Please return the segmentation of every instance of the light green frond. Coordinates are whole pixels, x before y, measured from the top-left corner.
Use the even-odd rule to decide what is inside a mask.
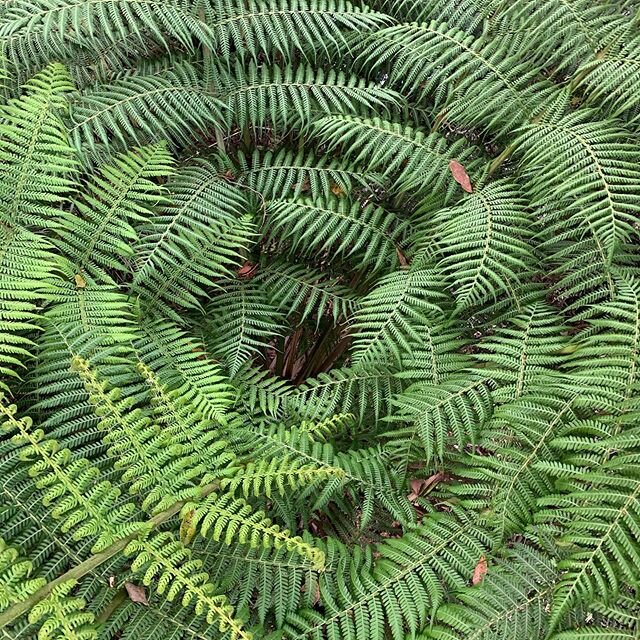
[[[106,269],[122,271],[128,270],[125,260],[133,256],[132,244],[138,239],[133,225],[146,221],[154,208],[167,202],[165,191],[153,179],[172,173],[172,160],[163,143],[153,146],[141,148],[118,157],[87,185],[85,193],[74,202],[76,211],[64,213],[57,234],[56,244],[73,265],[77,274],[87,273],[105,282],[112,281]]]
[[[70,77],[61,64],[52,64],[31,79],[25,86],[21,97],[11,100],[0,108],[0,161],[3,165],[0,180],[0,196],[2,203],[0,218],[5,225],[21,224],[25,225],[52,226],[58,213],[57,206],[67,198],[77,186],[71,177],[77,165],[62,119],[68,109],[68,94],[74,90]]]

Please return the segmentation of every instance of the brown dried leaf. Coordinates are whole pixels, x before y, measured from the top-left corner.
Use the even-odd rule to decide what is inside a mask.
[[[258,265],[254,264],[249,261],[247,261],[238,271],[237,273],[240,278],[251,278],[254,274],[258,267]]]
[[[426,493],[434,487],[444,478],[444,474],[442,472],[438,472],[426,479],[414,479],[410,480],[411,493],[406,497],[411,501],[415,501],[420,496]]]
[[[338,197],[342,197],[346,195],[345,192],[339,184],[333,183],[330,188],[332,193]]]
[[[456,160],[451,160],[449,163],[449,167],[455,181],[462,187],[465,192],[471,193],[473,190],[470,179],[463,165]]]
[[[474,570],[472,578],[472,583],[474,586],[480,584],[483,580],[488,571],[487,560],[483,554],[478,562]]]
[[[141,604],[148,607],[148,602],[146,594],[144,587],[140,586],[134,584],[129,582],[125,582],[125,588],[132,602]]]

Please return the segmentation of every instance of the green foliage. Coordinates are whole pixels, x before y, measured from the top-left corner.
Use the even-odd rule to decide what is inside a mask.
[[[0,636],[20,640],[258,640],[576,640],[637,638],[640,631],[640,299],[639,4],[632,0],[5,0],[0,6]]]

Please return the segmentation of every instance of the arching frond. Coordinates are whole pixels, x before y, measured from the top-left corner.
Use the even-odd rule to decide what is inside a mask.
[[[215,168],[202,161],[182,168],[166,184],[167,202],[163,208],[137,226],[140,238],[135,248],[136,264],[132,283],[134,290],[143,292],[146,304],[163,300],[185,307],[200,306],[200,299],[207,296],[207,288],[214,286],[218,279],[232,276],[232,268],[237,267],[241,260],[240,252],[251,244],[252,225],[242,217],[248,206],[243,193],[217,175]]]
[[[140,145],[169,140],[175,144],[184,146],[213,126],[223,127],[228,116],[223,103],[208,91],[200,74],[193,66],[183,62],[159,73],[129,73],[108,83],[85,88],[71,100],[69,132],[77,148],[90,154],[94,152],[97,144],[110,145],[116,140],[123,146],[134,144]]]
[[[267,203],[267,225],[269,237],[291,247],[291,252],[313,255],[318,253],[326,254],[330,261],[334,256],[343,257],[357,256],[361,264],[373,269],[396,266],[398,262],[399,240],[402,229],[393,213],[372,205],[362,207],[359,203],[340,198],[333,197],[326,200],[275,200]]]
[[[454,208],[439,210],[434,219],[436,237],[442,257],[437,266],[455,282],[455,292],[458,308],[462,310],[483,303],[502,293],[514,299],[514,303],[518,305],[517,294],[522,280],[526,280],[533,267],[533,257],[528,241],[531,235],[532,218],[526,207],[526,202],[515,185],[496,182],[470,195]]]
[[[398,360],[402,360],[402,354],[411,352],[412,345],[420,345],[424,340],[424,329],[434,322],[442,319],[443,313],[440,306],[447,297],[441,292],[442,282],[432,270],[407,270],[393,273],[383,277],[374,289],[362,299],[360,310],[354,315],[353,330],[354,337],[353,348],[353,359],[355,363],[384,361],[390,356]]]
[[[88,184],[85,196],[75,201],[77,212],[66,212],[57,231],[57,245],[74,266],[75,272],[81,276],[84,272],[109,282],[110,278],[105,269],[126,270],[125,260],[133,255],[131,244],[138,238],[133,225],[145,221],[150,215],[153,207],[167,202],[163,189],[153,179],[172,173],[172,160],[163,144],[138,149],[118,157],[112,164],[101,169],[101,175]]]
[[[234,122],[241,126],[258,128],[269,126],[277,130],[307,127],[314,118],[322,114],[353,114],[365,109],[387,110],[399,101],[399,96],[393,91],[370,84],[352,75],[305,66],[270,67],[251,64],[247,69],[238,62],[231,75],[222,68],[218,69],[212,79],[213,84],[223,96],[229,113],[233,114]]]

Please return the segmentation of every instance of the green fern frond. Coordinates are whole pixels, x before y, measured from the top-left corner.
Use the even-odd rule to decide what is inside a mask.
[[[550,203],[563,212],[562,223],[554,224],[553,233],[557,234],[566,229],[572,229],[574,238],[587,234],[592,235],[602,248],[608,268],[622,243],[637,235],[634,225],[640,206],[640,198],[633,188],[640,174],[637,169],[638,151],[628,138],[628,133],[614,121],[595,121],[589,112],[578,111],[553,122],[541,122],[525,127],[515,144],[519,150],[531,193],[535,202]]]
[[[4,541],[0,539],[0,612],[17,602],[24,601],[47,582],[42,578],[29,578],[33,565],[30,561],[20,556],[18,550],[7,545]]]
[[[330,199],[313,201],[305,199],[287,200],[275,200],[268,202],[266,206],[268,237],[285,247],[290,246],[290,252],[307,256],[319,253],[328,255],[330,259],[336,256],[347,258],[354,256],[362,264],[372,269],[391,268],[398,265],[399,242],[402,226],[397,224],[396,215],[381,208],[370,205],[363,207],[358,203],[335,197]]]
[[[534,118],[552,90],[552,85],[540,81],[538,68],[519,57],[518,41],[508,38],[476,39],[467,33],[450,27],[445,23],[432,22],[428,24],[402,24],[377,31],[359,56],[365,68],[386,68],[388,63],[391,85],[399,87],[404,94],[421,101],[427,96],[432,97],[438,121],[450,122],[458,126],[478,126],[503,134],[513,131],[517,126]]]
[[[353,317],[353,362],[357,364],[380,361],[384,362],[388,357],[401,361],[404,353],[411,353],[413,345],[424,343],[425,328],[444,317],[440,306],[447,299],[442,291],[442,280],[432,269],[397,271],[381,278],[374,289],[362,299],[360,308]]]
[[[75,586],[75,581],[71,580],[55,587],[49,597],[35,605],[29,614],[29,622],[34,623],[41,623],[38,633],[38,640],[95,640],[97,633],[94,623],[95,615],[90,611],[86,611],[86,602],[81,598],[71,597],[70,593]]]
[[[380,557],[372,568],[359,571],[356,562],[352,570],[348,565],[336,572],[334,588],[325,583],[321,585],[321,596],[325,611],[324,615],[311,611],[289,616],[285,636],[290,639],[339,637],[345,640],[365,638],[380,640],[388,634],[395,640],[405,639],[405,633],[414,634],[429,622],[448,588],[460,588],[468,581],[489,540],[468,522],[463,526],[452,518],[434,516],[429,524],[397,539],[392,539],[376,547]]]
[[[201,133],[214,126],[224,127],[227,117],[224,103],[214,97],[206,88],[200,72],[193,66],[182,62],[158,73],[130,73],[107,83],[85,88],[71,100],[69,129],[71,138],[81,152],[94,153],[97,144],[112,145],[117,141],[123,146],[148,144],[168,140],[175,144],[185,146],[191,142]]]
[[[250,156],[239,153],[237,157],[237,167],[229,168],[233,179],[237,179],[239,184],[257,192],[266,200],[294,198],[307,193],[313,199],[333,197],[333,190],[337,187],[344,193],[351,193],[355,187],[365,188],[371,183],[381,182],[376,173],[364,173],[347,163],[337,161],[329,156],[317,156],[313,153],[295,152],[283,148],[276,152],[270,151],[261,154],[257,150]]]
[[[308,318],[316,317],[316,327],[323,317],[330,316],[336,325],[352,315],[359,302],[357,296],[349,287],[342,284],[339,276],[322,277],[324,274],[300,264],[293,264],[282,261],[274,264],[269,264],[259,272],[259,277],[270,296],[272,303],[289,316],[294,315],[302,323]]]
[[[0,402],[0,411],[3,431],[12,435],[21,461],[30,464],[29,475],[34,478],[41,493],[41,499],[44,506],[53,505],[52,516],[60,521],[63,532],[70,532],[74,540],[88,538],[93,541],[93,552],[99,552],[114,542],[140,529],[141,524],[131,520],[135,509],[133,504],[119,500],[120,491],[107,481],[97,481],[100,471],[85,459],[74,457],[69,449],[61,448],[55,440],[45,439],[42,429],[32,429],[32,422],[30,418],[17,419],[15,406]]]
[[[244,630],[241,622],[234,617],[233,609],[224,595],[217,594],[214,585],[208,580],[209,576],[202,568],[202,562],[192,557],[191,551],[169,533],[164,532],[146,540],[134,540],[127,546],[125,553],[135,556],[132,563],[132,571],[137,574],[142,574],[142,582],[171,602],[179,598],[183,606],[194,609],[196,614],[205,616],[207,621],[211,625],[215,623],[220,633],[229,632],[232,640],[252,640],[252,634]]]
[[[491,416],[494,404],[490,392],[493,386],[492,381],[483,377],[460,374],[440,380],[438,384],[416,383],[392,399],[392,413],[385,419],[397,425],[399,423],[410,423],[408,427],[398,426],[383,435],[389,440],[385,445],[394,460],[400,458],[405,459],[412,454],[417,439],[423,447],[423,456],[416,456],[428,465],[435,458],[442,459],[448,446],[453,446],[460,450],[469,444],[473,445],[477,442],[478,432]]]
[[[342,155],[366,171],[380,172],[387,178],[394,178],[393,187],[400,191],[416,190],[423,193],[428,191],[440,194],[443,200],[450,200],[459,188],[452,179],[448,163],[455,158],[464,163],[473,151],[458,141],[448,146],[445,138],[436,133],[428,134],[402,124],[378,119],[367,119],[348,116],[319,118],[314,125],[314,131],[320,142],[332,150],[342,149]]]
[[[377,418],[386,415],[392,395],[402,389],[402,384],[387,366],[372,364],[363,364],[356,367],[347,367],[335,369],[328,373],[319,374],[316,378],[308,379],[294,391],[287,395],[286,401],[293,412],[308,420],[326,419],[337,413],[354,413],[359,421],[364,421],[369,414]]]
[[[491,565],[481,584],[458,592],[453,603],[444,605],[438,610],[437,617],[440,623],[419,636],[419,640],[499,640],[517,634],[518,640],[537,640],[546,637],[548,617],[547,609],[551,596],[556,571],[553,560],[527,546],[519,544],[504,558]]]
[[[85,194],[74,203],[78,213],[65,212],[57,232],[58,238],[56,242],[60,249],[73,265],[77,274],[85,272],[108,283],[112,280],[104,269],[127,270],[124,260],[133,256],[132,244],[138,237],[133,225],[147,220],[155,206],[166,203],[165,190],[153,182],[154,178],[172,173],[172,160],[163,143],[155,146],[141,148],[118,157],[112,165],[103,167],[99,176],[87,185]]]
[[[27,360],[31,357],[34,344],[29,335],[38,329],[38,308],[43,301],[51,295],[53,289],[52,280],[55,266],[51,259],[52,245],[43,237],[20,227],[10,227],[0,222],[0,388],[7,389],[4,378],[18,378],[20,370],[25,370]]]
[[[213,354],[223,358],[231,376],[237,374],[245,360],[258,356],[263,348],[274,338],[281,334],[282,330],[279,321],[283,314],[269,303],[266,293],[262,289],[240,281],[229,281],[224,288],[206,307],[206,313],[209,319],[207,343]]]
[[[169,5],[161,1],[129,0],[11,0],[3,12],[0,24],[0,42],[8,59],[16,66],[24,65],[29,68],[43,60],[52,59],[64,60],[72,55],[77,49],[88,50],[103,43],[118,45],[123,35],[135,35],[142,43],[149,35],[159,45],[168,50],[172,39],[191,51],[199,43],[211,41],[213,34],[206,24],[197,17],[193,10],[193,3],[188,0],[180,0]]]
[[[274,524],[260,511],[256,511],[244,500],[235,498],[229,494],[219,494],[212,493],[196,505],[187,503],[183,508],[183,517],[189,519],[190,525],[204,537],[210,536],[217,541],[223,540],[227,546],[236,540],[241,544],[247,544],[255,548],[259,547],[276,549],[283,548],[307,558],[315,570],[322,570],[325,565],[324,553],[318,548],[312,546],[299,537],[290,535],[289,531]]]
[[[213,34],[213,42],[224,58],[230,58],[235,47],[241,47],[242,55],[256,59],[261,55],[271,56],[277,55],[288,61],[296,51],[304,53],[318,49],[327,51],[327,43],[346,43],[344,31],[362,32],[375,29],[389,21],[388,16],[371,11],[366,5],[353,3],[348,0],[252,0],[245,2],[234,0],[210,0],[206,3],[205,18]]]
[[[455,207],[438,211],[433,220],[439,253],[442,257],[436,266],[455,283],[454,293],[459,311],[482,304],[501,294],[514,298],[514,304],[518,305],[517,292],[531,273],[534,263],[529,241],[531,234],[532,217],[518,188],[506,182],[495,182],[471,194]]]
[[[24,225],[53,226],[59,213],[57,206],[67,198],[77,188],[72,175],[78,165],[62,120],[68,109],[68,95],[75,89],[67,72],[61,64],[52,64],[31,79],[25,86],[22,96],[0,107],[0,161],[2,165],[2,175],[0,181],[0,197],[3,203],[0,213],[0,219],[6,225],[20,224]]]
[[[568,329],[563,323],[562,318],[554,308],[542,302],[538,302],[529,306],[480,342],[480,351],[473,356],[480,363],[480,371],[490,375],[501,386],[494,395],[502,400],[510,401],[519,398],[532,388],[553,385],[557,370],[566,362],[574,348],[569,344]],[[558,375],[558,383],[562,379]]]
[[[383,111],[395,106],[400,100],[400,96],[393,91],[370,84],[354,76],[304,65],[280,67],[258,66],[251,64],[247,68],[238,61],[231,75],[221,67],[212,78],[212,83],[224,97],[225,104],[238,126],[257,128],[272,127],[276,130],[296,128],[306,128],[316,116],[329,114],[353,114],[369,109]]]
[[[197,162],[178,171],[166,185],[167,204],[137,227],[140,238],[134,249],[136,261],[132,285],[134,290],[144,292],[145,304],[150,305],[165,301],[185,307],[200,307],[200,298],[207,297],[207,289],[214,286],[217,280],[230,277],[241,262],[241,253],[247,250],[252,243],[252,224],[242,218],[248,205],[242,192],[217,176],[215,168],[203,162]]]

